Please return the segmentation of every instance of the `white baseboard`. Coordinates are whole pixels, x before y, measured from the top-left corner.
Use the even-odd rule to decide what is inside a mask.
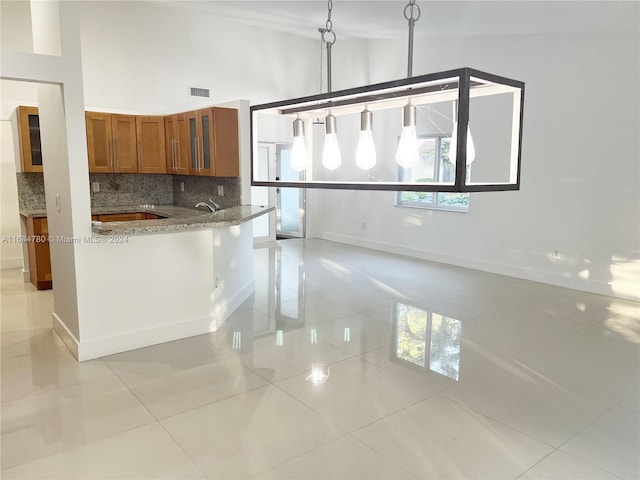
[[[4,270],[5,269],[9,269],[22,268],[23,266],[22,257],[13,257],[9,258],[1,258],[0,261],[0,269]]]
[[[78,342],[73,335],[68,335],[67,340],[63,339],[80,362],[84,361],[149,346],[215,331],[215,322],[213,316],[200,318],[173,323],[142,330],[127,332],[117,335]],[[61,326],[55,330],[60,336],[59,329],[69,332],[59,319],[55,317]],[[69,342],[75,342],[75,346],[69,346]]]
[[[255,283],[253,279],[251,281],[225,302],[216,301],[215,303],[214,316],[216,320],[216,324],[215,328],[216,330],[228,319],[231,314],[237,310],[240,306],[255,290]]]
[[[501,264],[480,260],[456,256],[440,254],[417,249],[390,244],[327,232],[316,232],[315,238],[391,253],[447,264],[504,275],[563,287],[635,301],[640,301],[640,292],[636,296],[613,292],[610,285],[581,278],[567,277],[537,270],[532,268]]]
[[[215,331],[255,290],[255,285],[253,279],[247,285],[225,302],[218,302],[214,315],[162,325],[156,327],[133,331],[102,338],[80,341],[69,330],[55,312],[52,316],[54,330],[73,354],[80,362],[118,353],[207,333]]]

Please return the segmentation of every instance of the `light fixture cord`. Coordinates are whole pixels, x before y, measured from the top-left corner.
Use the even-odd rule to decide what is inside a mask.
[[[321,29],[322,35],[322,41],[326,44],[327,52],[327,89],[330,94],[332,90],[331,48],[336,41],[336,35],[332,28],[333,26],[331,18],[333,5],[333,0],[328,0],[328,16],[325,25],[325,29]]]
[[[407,76],[408,78],[412,77],[413,59],[413,51],[414,27],[421,15],[420,7],[416,4],[416,0],[409,0],[409,2],[404,9],[404,16],[408,23],[409,32],[408,37],[408,61]]]

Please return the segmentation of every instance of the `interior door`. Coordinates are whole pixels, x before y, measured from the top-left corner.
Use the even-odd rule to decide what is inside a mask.
[[[267,178],[271,179],[275,177],[276,165],[276,161],[275,144],[269,143],[260,143],[258,146],[258,154],[256,159],[254,159],[254,169],[257,169],[260,178]],[[253,220],[254,242],[266,242],[275,240],[275,231],[276,229],[275,214],[271,211],[269,214],[260,216]],[[275,205],[275,189],[267,187],[257,187],[253,186],[251,189],[251,203],[255,205],[262,205],[271,207]]]
[[[298,188],[276,188],[276,238],[305,238],[306,208],[306,190]],[[292,148],[292,144],[276,144],[276,177],[282,180],[296,181],[304,179],[304,171],[300,172],[295,170],[291,167],[290,159]]]

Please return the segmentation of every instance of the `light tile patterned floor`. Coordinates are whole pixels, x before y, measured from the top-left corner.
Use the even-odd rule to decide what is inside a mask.
[[[256,293],[217,332],[78,364],[51,330],[52,292],[36,292],[15,269],[2,271],[1,314],[1,478],[8,479],[286,478],[399,479],[409,478],[562,479],[640,478],[640,305],[632,302],[317,240],[289,240],[255,251]],[[330,378],[323,386],[304,383],[305,368],[314,361],[330,365]]]

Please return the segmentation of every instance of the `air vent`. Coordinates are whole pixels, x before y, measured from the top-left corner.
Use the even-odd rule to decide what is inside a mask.
[[[189,95],[193,97],[193,96],[198,97],[210,97],[210,90],[205,88],[193,87],[189,87],[190,94]]]

